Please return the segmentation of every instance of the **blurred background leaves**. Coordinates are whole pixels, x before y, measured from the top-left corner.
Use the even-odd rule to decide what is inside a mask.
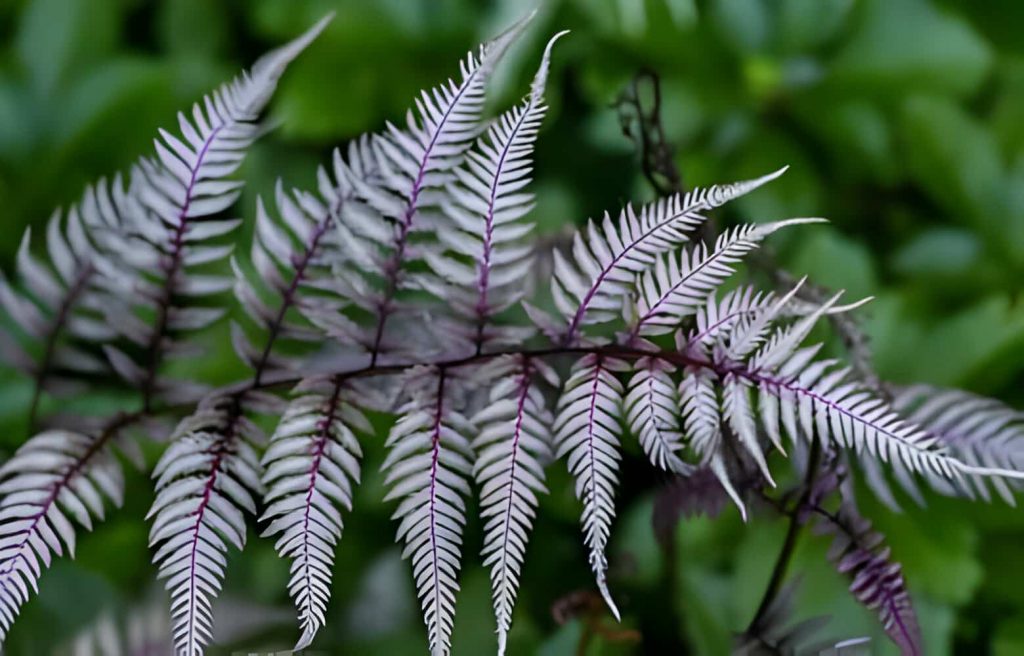
[[[559,28],[573,30],[557,49],[549,95],[552,109],[538,149],[536,218],[545,234],[651,195],[611,103],[639,70],[652,70],[662,78],[664,125],[687,186],[732,180],[791,165],[783,179],[739,204],[734,216],[767,221],[792,216],[826,216],[833,224],[794,232],[772,242],[788,269],[855,296],[878,297],[863,313],[883,378],[967,387],[1019,406],[1024,402],[1024,310],[1020,298],[1024,248],[1024,2],[1010,0],[547,0],[526,39],[496,76],[494,107],[506,106],[523,93],[544,39]],[[251,219],[257,193],[268,193],[276,177],[307,186],[333,146],[401,117],[417,91],[455,73],[458,57],[525,11],[518,0],[8,0],[0,5],[0,263],[7,272],[25,226],[41,226],[54,208],[74,202],[88,181],[120,171],[148,148],[157,126],[172,125],[175,112],[332,9],[338,17],[285,78],[270,115],[280,128],[258,146],[243,171],[249,185],[237,212]],[[612,572],[626,612],[622,627],[586,604],[553,618],[570,593],[591,587],[568,480],[557,465],[528,561],[509,650],[515,654],[585,654],[722,653],[756,607],[783,532],[770,515],[742,527],[734,511],[682,523],[669,553],[658,548],[650,527],[651,500],[662,481],[641,467],[626,467]],[[926,512],[909,504],[901,516],[878,507],[871,513],[905,566],[930,653],[1020,653],[1024,646],[1024,587],[1015,573],[1024,553],[1024,515],[1011,508],[932,499]],[[380,503],[380,444],[367,444],[367,474],[339,551],[331,620],[316,646],[328,653],[421,654],[426,649],[406,571],[391,543],[390,508]],[[142,518],[151,493],[145,474],[131,476],[127,505],[81,541],[78,561],[57,563],[11,634],[8,654],[47,654],[110,606],[126,608],[145,596],[153,576]],[[830,634],[873,636],[872,654],[890,650],[872,617],[855,605],[823,556],[828,542],[806,536],[792,570],[802,575],[796,614],[831,613]],[[287,611],[286,568],[266,541],[253,539],[244,555],[232,554],[226,594]],[[455,654],[489,653],[494,639],[485,571],[474,563],[465,569],[455,634]],[[0,379],[0,447],[10,452],[24,436],[25,385],[8,371]],[[273,614],[233,635],[230,648],[286,648],[295,637],[291,623]],[[243,375],[220,333],[201,368],[217,381]],[[471,524],[467,552],[479,543],[479,527]]]

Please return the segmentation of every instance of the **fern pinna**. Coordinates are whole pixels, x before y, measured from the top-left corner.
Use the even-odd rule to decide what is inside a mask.
[[[493,120],[483,117],[488,78],[529,21],[525,20],[462,60],[458,76],[419,96],[405,123],[356,140],[318,173],[316,190],[275,189],[272,201],[258,202],[252,248],[234,255],[228,236],[240,221],[225,217],[242,183],[233,176],[249,146],[262,132],[258,119],[285,68],[326,26],[325,20],[179,116],[179,133],[160,131],[153,156],[142,158],[129,174],[91,187],[77,206],[51,219],[45,235],[49,264],[32,253],[28,234],[18,255],[18,285],[0,278],[0,299],[9,317],[4,353],[35,379],[37,399],[116,376],[137,398],[137,408],[72,428],[55,416],[0,469],[0,635],[5,635],[51,560],[75,549],[76,524],[89,528],[124,494],[119,453],[134,456],[140,432],[161,433],[163,417],[179,419],[154,470],[156,497],[149,515],[153,559],[169,592],[174,647],[180,654],[200,654],[211,638],[213,610],[232,549],[244,549],[248,522],[259,520],[290,567],[289,593],[296,604],[301,631],[297,649],[313,644],[328,615],[334,557],[363,467],[361,442],[379,438],[365,412],[391,414],[384,469],[399,540],[411,565],[432,653],[449,653],[470,498],[476,495],[483,529],[482,558],[491,575],[499,654],[505,651],[546,469],[564,459],[582,509],[583,540],[598,589],[616,617],[608,553],[624,440],[633,437],[653,467],[698,482],[678,489],[728,494],[746,517],[749,502],[784,474],[769,466],[772,452],[806,462],[826,452],[836,471],[884,464],[908,491],[923,482],[944,493],[1009,496],[1022,472],[1017,452],[1021,434],[1017,413],[982,399],[949,405],[950,392],[913,389],[894,398],[805,342],[820,319],[850,312],[860,303],[810,302],[802,287],[766,291],[744,286],[721,290],[744,257],[775,232],[821,221],[813,218],[736,226],[707,244],[691,242],[710,211],[771,181],[785,169],[752,180],[691,190],[587,223],[566,248],[555,248],[549,301],[525,298],[534,264],[529,216],[533,148],[546,110],[544,96],[555,37],[548,42],[526,98]],[[875,609],[904,652],[919,653],[921,641],[902,578],[852,505],[849,486],[817,484],[790,513],[801,522],[817,513],[823,529],[836,535],[839,569],[854,576],[853,594]],[[166,375],[166,363],[197,348],[187,337],[221,320],[230,288],[244,313],[231,324],[233,346],[252,372],[248,379],[214,390]],[[841,510],[828,511],[821,500],[843,488]],[[874,475],[872,487],[885,494],[886,477]],[[269,439],[260,427],[277,419]],[[228,257],[235,278],[222,276]]]

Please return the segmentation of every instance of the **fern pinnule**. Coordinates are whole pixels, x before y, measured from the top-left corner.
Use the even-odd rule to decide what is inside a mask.
[[[343,525],[341,511],[352,510],[352,487],[359,483],[361,450],[354,431],[369,433],[371,428],[365,417],[345,398],[347,392],[341,380],[314,378],[300,382],[272,437],[263,459],[266,510],[261,520],[270,522],[262,536],[278,536],[275,547],[280,555],[291,560],[289,589],[298,609],[302,635],[295,647],[296,652],[308,647],[325,621],[327,603],[329,599],[335,548],[342,535]]]
[[[499,644],[498,653],[504,654],[526,549],[537,507],[539,494],[546,493],[544,467],[552,458],[551,415],[538,385],[538,378],[557,388],[557,378],[554,372],[541,361],[510,357],[495,361],[480,374],[498,382],[491,387],[490,403],[472,418],[479,433],[473,443],[476,454],[473,473],[480,490],[481,517],[484,521],[484,565],[490,568]]]

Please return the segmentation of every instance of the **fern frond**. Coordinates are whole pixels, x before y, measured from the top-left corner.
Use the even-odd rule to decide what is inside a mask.
[[[199,313],[179,305],[180,299],[202,297],[230,289],[230,279],[193,273],[193,268],[223,259],[231,252],[231,247],[202,245],[205,241],[233,230],[240,222],[211,219],[233,205],[242,184],[229,178],[240,165],[249,146],[259,136],[258,116],[269,100],[285,68],[325,27],[331,16],[326,17],[299,38],[259,59],[250,71],[227,83],[193,107],[191,119],[183,113],[178,116],[180,137],[163,130],[155,143],[156,159],[143,159],[134,170],[130,192],[140,206],[122,217],[120,229],[102,234],[102,245],[120,262],[104,271],[103,281],[113,299],[123,299],[118,317],[142,311],[153,316],[152,323],[125,332],[144,351],[139,362],[119,350],[107,349],[112,366],[129,382],[140,389],[147,404],[163,389],[157,373],[164,354],[182,348],[171,340],[169,333],[206,326],[221,314],[215,312]],[[133,273],[126,277],[126,267]]]
[[[220,590],[227,561],[227,544],[243,549],[246,532],[245,513],[256,514],[254,497],[261,494],[260,467],[254,445],[263,441],[260,429],[243,416],[241,399],[234,397],[216,397],[204,401],[194,414],[180,423],[169,446],[154,469],[156,496],[147,518],[152,520],[149,543],[156,549],[153,559],[172,598],[171,604],[176,653],[197,656],[211,637],[212,621],[211,603]]]
[[[41,262],[30,250],[31,231],[26,229],[16,260],[18,276],[26,290],[20,293],[0,272],[0,303],[21,334],[9,338],[5,360],[34,379],[29,423],[32,428],[43,391],[59,392],[77,378],[106,371],[106,363],[94,347],[117,337],[117,332],[105,322],[103,298],[96,288],[97,260],[102,257],[88,235],[88,227],[109,225],[115,222],[126,204],[126,191],[118,176],[109,184],[105,179],[86,189],[81,201],[64,215],[59,210],[50,217],[46,230],[46,256],[50,262]]]
[[[387,472],[386,483],[391,489],[384,501],[401,500],[392,518],[400,521],[396,539],[404,543],[403,557],[410,560],[429,636],[429,645],[433,654],[449,654],[461,553],[462,535],[466,520],[464,498],[470,494],[468,479],[472,473],[472,449],[466,435],[472,432],[469,422],[451,407],[449,373],[429,367],[412,370],[409,378],[413,399],[402,409],[400,418],[391,430],[386,445],[389,451],[382,468]]]
[[[679,421],[679,401],[677,387],[671,375],[675,368],[670,364],[655,357],[639,359],[635,364],[636,371],[629,383],[624,405],[627,423],[632,434],[636,436],[652,464],[661,469],[685,476],[693,472],[694,467],[682,460],[678,453],[683,447]]]
[[[352,178],[363,202],[353,206],[353,212],[342,219],[364,225],[371,219],[359,213],[368,208],[384,221],[379,228],[367,231],[368,235],[380,237],[378,248],[386,252],[382,267],[376,271],[382,284],[373,295],[368,310],[376,318],[370,350],[371,362],[375,364],[382,350],[393,350],[396,345],[387,340],[387,324],[400,305],[395,297],[398,292],[409,287],[406,264],[416,255],[409,240],[414,231],[435,229],[433,217],[423,216],[423,209],[437,206],[441,192],[451,182],[455,168],[459,166],[477,134],[484,103],[486,83],[493,68],[522,30],[525,20],[481,48],[478,56],[471,52],[461,64],[461,80],[457,83],[452,80],[428,92],[424,91],[416,101],[417,113],[408,112],[405,130],[389,124],[385,134],[376,136],[372,141],[379,170],[380,185],[366,184],[356,176]]]
[[[894,399],[894,407],[910,421],[918,425],[947,449],[950,455],[971,466],[1019,470],[1024,464],[1024,414],[997,401],[959,390],[934,388],[926,385],[916,385],[899,390]],[[939,491],[949,494],[963,493],[972,498],[977,495],[987,501],[991,498],[989,484],[1009,505],[1016,505],[1013,493],[1016,485],[1001,478],[970,477],[956,485],[948,486],[937,480],[935,486]]]
[[[873,530],[870,522],[860,515],[853,503],[843,502],[836,514],[818,512],[817,532],[835,535],[828,557],[836,564],[837,569],[851,579],[850,592],[864,607],[876,612],[885,631],[904,655],[917,656],[923,653],[923,642],[915,611],[903,577],[900,564],[892,561],[889,548],[883,545],[885,537]]]
[[[0,642],[5,637],[21,607],[38,587],[37,581],[54,557],[63,556],[65,549],[73,557],[76,540],[75,523],[91,531],[93,519],[103,520],[105,503],[109,500],[119,507],[123,496],[123,474],[119,463],[109,447],[121,424],[119,419],[97,435],[89,435],[63,430],[49,430],[30,438],[0,470],[0,635]]]
[[[745,254],[756,248],[763,239],[782,228],[794,225],[822,222],[822,219],[793,219],[764,225],[753,224],[735,227],[719,236],[712,251],[700,243],[691,252],[681,251],[678,259],[671,254],[655,259],[653,268],[644,272],[637,280],[638,293],[630,341],[638,335],[652,336],[671,332],[683,319],[696,311],[705,301],[735,270],[735,266]]]
[[[336,260],[337,246],[333,241],[334,233],[331,229],[343,199],[326,202],[312,194],[297,191],[287,194],[279,181],[275,194],[280,221],[275,221],[267,211],[261,199],[258,203],[255,233],[251,250],[251,261],[260,283],[249,277],[235,261],[235,295],[251,320],[264,329],[265,337],[259,348],[254,346],[239,325],[233,325],[233,342],[237,353],[254,371],[254,385],[259,385],[265,373],[277,370],[297,370],[301,363],[275,353],[275,344],[282,338],[305,342],[316,341],[321,332],[290,318],[291,313],[298,312],[305,316],[339,313],[340,302],[330,295],[314,293],[330,285],[331,269]],[[275,297],[276,305],[272,305],[265,300],[264,287]]]
[[[599,590],[612,613],[618,618],[620,613],[613,601],[607,585],[607,557],[605,552],[615,511],[614,492],[618,477],[623,388],[615,373],[629,369],[623,361],[597,355],[586,355],[576,363],[559,400],[554,429],[558,458],[566,457],[570,473],[574,476],[576,496],[583,502],[582,523],[585,543],[590,552],[589,559]]]
[[[427,260],[431,267],[448,285],[432,291],[450,305],[454,311],[471,322],[464,337],[479,353],[486,344],[503,345],[522,341],[522,331],[490,326],[492,317],[518,301],[522,294],[521,280],[530,269],[532,248],[522,243],[522,238],[532,230],[534,224],[521,221],[533,206],[533,195],[522,190],[529,184],[532,167],[531,159],[539,128],[547,109],[543,98],[553,44],[567,32],[560,32],[549,41],[531,86],[531,91],[523,103],[498,117],[455,172],[456,182],[449,186],[450,201],[443,209],[454,225],[440,232],[442,243],[449,253],[427,253]]]
[[[266,510],[261,520],[270,522],[262,536],[278,535],[275,547],[280,555],[291,560],[289,590],[297,606],[303,633],[295,648],[296,652],[308,647],[323,624],[329,598],[335,546],[342,536],[343,524],[340,510],[351,510],[353,485],[359,483],[361,450],[353,429],[366,433],[372,430],[365,417],[343,397],[342,381],[330,379],[309,379],[300,383],[272,438],[263,460]]]
[[[785,168],[757,179],[702,189],[698,189],[644,206],[638,214],[628,205],[615,223],[606,213],[599,227],[594,221],[589,221],[585,235],[582,230],[573,238],[572,262],[556,250],[552,291],[556,305],[567,326],[562,338],[565,343],[575,343],[583,326],[613,320],[620,312],[623,297],[628,296],[636,276],[654,264],[658,255],[673,250],[689,240],[688,233],[705,219],[704,213],[753,190],[780,176]]]
[[[547,492],[544,483],[544,465],[552,459],[551,416],[535,379],[538,375],[552,385],[558,384],[554,372],[538,361],[523,357],[498,360],[483,375],[496,382],[491,389],[490,403],[472,418],[479,433],[473,445],[477,456],[474,466],[474,475],[480,490],[481,515],[485,520],[483,556],[485,566],[490,566],[500,654],[504,654],[526,548],[538,504],[537,495]]]

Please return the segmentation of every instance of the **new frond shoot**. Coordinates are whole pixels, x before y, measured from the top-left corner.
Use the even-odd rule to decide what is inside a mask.
[[[569,244],[554,247],[551,279],[536,280],[530,184],[557,34],[546,44],[525,98],[494,118],[485,114],[489,77],[529,22],[528,18],[465,57],[448,80],[418,96],[406,120],[340,148],[318,173],[315,190],[277,188],[253,207],[235,208],[242,181],[235,174],[249,146],[264,133],[260,117],[286,67],[326,26],[326,19],[180,115],[176,132],[160,130],[154,150],[129,172],[90,187],[76,206],[50,219],[42,252],[26,232],[13,278],[0,278],[6,358],[35,381],[30,422],[41,427],[0,470],[0,640],[5,636],[54,558],[73,555],[78,527],[92,528],[124,495],[120,458],[137,454],[139,437],[177,420],[177,429],[159,434],[164,451],[153,471],[156,498],[148,517],[154,562],[167,589],[175,650],[189,656],[203,653],[215,633],[213,606],[235,553],[246,546],[247,523],[258,521],[289,569],[288,590],[298,613],[297,649],[314,645],[329,616],[334,556],[363,473],[362,451],[369,440],[386,446],[385,479],[399,543],[413,576],[432,654],[450,653],[461,564],[478,553],[491,578],[498,654],[505,652],[541,496],[550,467],[567,467],[580,505],[581,544],[600,592],[613,616],[630,613],[628,599],[616,605],[610,552],[622,458],[634,450],[698,499],[673,502],[680,510],[719,512],[728,497],[746,518],[752,498],[796,478],[781,465],[787,455],[800,465],[822,450],[839,462],[888,470],[902,486],[988,499],[993,491],[1011,503],[1020,478],[1024,437],[1019,414],[987,399],[916,387],[892,397],[807,340],[817,324],[852,312],[859,306],[836,293],[823,302],[808,301],[804,283],[768,290],[736,283],[742,259],[777,233],[814,229],[815,217],[734,225],[706,243],[696,235],[710,212],[782,176],[786,167],[754,179],[698,188],[586,222]],[[822,529],[836,536],[835,556],[857,599],[877,610],[888,632],[906,652],[920,649],[912,606],[901,575],[851,501],[821,515]],[[197,336],[231,313],[233,345],[251,373],[233,384],[210,390],[199,381],[168,377],[168,365],[195,352]],[[134,409],[68,428],[39,413],[49,396],[113,379],[134,402]],[[253,218],[252,243],[235,243],[233,211]],[[469,523],[480,524],[483,544],[466,543]],[[366,414],[391,418],[385,434]]]

